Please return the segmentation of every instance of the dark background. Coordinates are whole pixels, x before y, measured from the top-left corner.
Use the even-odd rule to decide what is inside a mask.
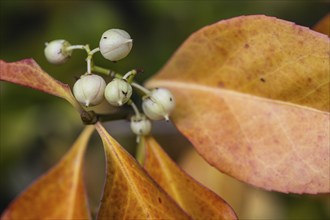
[[[242,15],[263,14],[291,21],[303,26],[311,27],[328,12],[329,1],[300,0],[254,1],[233,0],[223,1],[26,1],[2,0],[0,10],[1,33],[0,40],[0,58],[7,61],[13,61],[33,57],[41,67],[55,78],[72,85],[77,77],[85,72],[85,52],[76,50],[72,59],[64,65],[56,66],[48,63],[43,56],[44,43],[56,39],[65,39],[74,44],[90,44],[91,48],[97,47],[100,37],[105,30],[112,28],[119,28],[128,31],[134,40],[133,50],[127,58],[115,64],[107,61],[98,54],[94,57],[96,64],[124,73],[135,67],[141,67],[146,71],[136,78],[141,82],[161,68],[171,55],[190,34],[202,27],[220,20]],[[60,158],[69,148],[83,127],[78,115],[65,101],[40,92],[10,84],[1,82],[0,86],[0,166],[0,213],[12,199],[37,177],[44,172]],[[324,219],[330,217],[329,208],[330,203],[329,196],[321,195],[288,195],[260,190],[243,184],[245,194],[237,195],[234,189],[232,194],[225,198],[228,202],[240,200],[239,206],[233,205],[241,219],[256,218]],[[95,134],[87,151],[86,173],[92,209],[96,210],[103,179],[104,163],[101,144]],[[178,160],[187,151],[191,150],[191,146],[176,131],[170,124],[157,123],[153,132],[173,158]],[[130,132],[128,121],[108,123],[109,130],[128,150],[133,151],[135,138]],[[246,208],[251,201],[257,199],[259,205]],[[258,209],[271,210],[267,213],[258,214]],[[175,140],[174,144],[164,140]],[[183,144],[185,148],[176,148]],[[261,208],[262,202],[265,207]]]

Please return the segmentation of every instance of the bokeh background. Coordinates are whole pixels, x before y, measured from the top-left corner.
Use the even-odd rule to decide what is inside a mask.
[[[283,0],[269,1],[265,0],[191,1],[45,1],[1,0],[0,5],[0,60],[13,61],[32,57],[53,77],[71,85],[75,82],[75,78],[85,72],[85,52],[75,51],[70,61],[63,65],[57,66],[48,63],[43,55],[44,43],[56,39],[65,39],[74,44],[90,44],[91,48],[97,47],[102,33],[109,28],[120,28],[128,31],[134,40],[133,50],[127,58],[115,64],[107,61],[98,54],[94,58],[96,64],[124,73],[133,68],[141,67],[146,71],[136,78],[142,82],[151,75],[156,73],[189,35],[203,26],[236,16],[254,14],[263,14],[291,21],[303,26],[311,27],[329,11],[329,1],[305,0]],[[67,102],[56,97],[8,83],[0,82],[0,213],[7,206],[9,202],[36,178],[50,168],[69,148],[83,128],[79,116]],[[235,180],[218,172],[205,163],[194,151],[187,140],[178,133],[171,123],[154,123],[153,133],[167,151],[187,172],[219,194],[233,206],[241,219],[330,219],[330,202],[329,195],[289,195],[261,190]],[[91,209],[95,213],[98,207],[104,175],[104,159],[102,145],[96,133],[92,139],[86,155],[85,170]],[[134,152],[135,138],[129,130],[129,123],[126,120],[106,123],[109,133],[131,152]]]

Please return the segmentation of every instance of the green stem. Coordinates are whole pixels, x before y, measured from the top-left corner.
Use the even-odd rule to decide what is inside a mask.
[[[144,138],[139,138],[139,141],[137,146],[136,153],[135,157],[138,162],[143,166],[144,165],[145,157],[145,147]]]
[[[84,47],[84,48],[86,51],[88,55],[90,52],[90,48],[88,44],[87,43]]]
[[[122,79],[127,80],[128,83],[132,83],[134,78],[137,73],[138,72],[134,69],[130,71],[125,74],[122,78]]]
[[[110,75],[111,77],[115,77],[116,74],[118,74],[113,71],[109,69],[104,68],[99,66],[93,65],[92,70],[94,72],[95,72],[105,75],[109,76]]]
[[[92,60],[94,53],[98,52],[101,49],[97,48],[96,48],[92,50],[90,50],[89,45],[86,45],[86,50],[88,54],[87,59],[86,57],[87,67],[87,74],[91,74],[92,73],[92,69],[94,66],[93,60]]]
[[[131,80],[131,77],[129,76],[133,76],[138,72],[135,70],[133,70],[127,73],[124,77],[120,74],[115,72],[115,71],[98,66],[93,65],[91,69],[92,71],[109,76],[117,78],[124,78],[125,76],[129,78],[128,80]],[[151,92],[150,91],[144,87],[135,82],[131,82],[132,87],[139,91],[142,96],[147,95]]]

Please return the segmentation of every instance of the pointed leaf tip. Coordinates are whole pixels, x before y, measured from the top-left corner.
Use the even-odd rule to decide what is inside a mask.
[[[99,122],[95,126],[103,142],[106,158],[106,180],[103,194],[102,201],[98,215],[98,219],[171,219],[191,219],[152,179],[151,179],[133,157],[120,146],[108,133]]]
[[[72,147],[61,160],[60,162],[33,183],[20,195],[14,200],[4,212],[1,217],[1,220],[17,220],[46,219],[79,219],[84,220],[91,219],[87,199],[86,192],[84,187],[83,174],[83,159],[85,150],[90,136],[94,130],[94,126],[87,126],[76,141]]]
[[[0,60],[0,80],[9,82],[13,83],[34,89],[57,96],[65,99],[69,102],[78,110],[80,110],[80,106],[77,102],[72,93],[69,86],[55,79],[42,70],[38,64],[32,59],[25,59],[23,60],[9,63],[2,60]]]
[[[146,153],[146,159],[145,157],[144,167],[151,177],[183,208],[187,213],[191,215],[193,219],[222,219],[233,220],[238,218],[232,208],[220,197],[210,190],[203,186],[187,174],[170,159],[153,137],[149,136],[150,137],[143,137],[142,143],[144,144]]]

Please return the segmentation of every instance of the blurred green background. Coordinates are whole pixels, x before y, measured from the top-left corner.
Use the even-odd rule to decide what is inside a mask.
[[[329,1],[304,0],[248,1],[239,0],[217,1],[32,1],[1,0],[0,11],[1,33],[0,40],[0,58],[7,61],[15,61],[26,58],[34,58],[44,70],[57,79],[72,85],[77,77],[86,71],[84,51],[75,51],[70,61],[63,65],[57,66],[48,63],[43,56],[44,43],[56,39],[66,39],[72,44],[90,44],[91,48],[96,48],[102,34],[106,29],[117,28],[127,30],[134,40],[133,50],[127,58],[115,64],[107,61],[97,54],[94,59],[96,64],[124,73],[138,66],[146,71],[136,78],[141,82],[161,68],[171,55],[190,34],[202,27],[220,20],[242,15],[263,14],[291,21],[304,26],[311,27],[329,11]],[[48,169],[67,151],[83,127],[78,115],[64,100],[36,91],[10,84],[0,82],[0,171],[1,175],[0,190],[0,213],[11,200],[37,177]],[[243,184],[245,193],[238,195],[233,189],[231,195],[226,195],[225,199],[238,205],[233,205],[241,219],[330,219],[330,204],[329,195],[288,195],[272,192],[268,192]],[[85,166],[92,211],[96,211],[102,185],[104,172],[104,161],[101,143],[95,134],[88,149]],[[192,148],[170,124],[157,123],[153,132],[173,158],[178,159]],[[129,130],[129,123],[125,121],[107,123],[110,132],[119,142],[132,152],[135,145],[135,138]],[[260,208],[268,211],[258,211],[258,206],[249,209],[250,213],[246,210],[252,199],[258,198],[260,193],[268,198],[260,202],[267,207]],[[165,141],[170,139],[176,140],[174,144]],[[238,181],[225,177],[233,181]]]

